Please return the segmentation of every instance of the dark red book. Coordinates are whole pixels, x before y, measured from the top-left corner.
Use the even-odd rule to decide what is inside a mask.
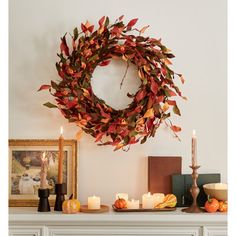
[[[178,156],[149,156],[148,159],[148,191],[152,193],[162,193],[167,194],[172,193],[172,175],[175,174],[181,174],[182,158]]]

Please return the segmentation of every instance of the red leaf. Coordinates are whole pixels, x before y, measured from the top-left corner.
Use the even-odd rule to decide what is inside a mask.
[[[116,125],[115,124],[111,124],[108,129],[109,134],[110,133],[114,133],[116,130]]]
[[[151,118],[147,120],[146,125],[148,129],[149,131],[150,129],[154,124],[153,123],[154,119],[152,118],[151,120]]]
[[[95,142],[97,142],[101,140],[103,136],[104,133],[98,133],[95,138],[96,138]]]
[[[143,99],[146,95],[146,91],[144,90],[140,90],[136,96],[137,97],[135,97],[137,102],[138,102]]]
[[[169,89],[168,91],[167,89],[168,94],[171,96],[176,96],[176,93],[173,91]]]
[[[134,26],[135,25],[138,19],[139,18],[134,18],[136,19],[132,19],[127,25],[127,29],[131,29],[133,25]]]
[[[107,61],[103,61],[98,65],[102,66],[106,66],[112,61],[110,60],[105,60]]]
[[[181,127],[180,127],[173,125],[170,127],[174,132],[180,132],[181,131]]]
[[[61,45],[60,46],[61,52],[64,52],[66,56],[69,56],[69,49],[67,45],[65,36],[64,35],[62,39],[61,37]]]
[[[69,109],[76,106],[78,102],[75,100],[74,101],[70,101],[65,104]]]
[[[151,91],[155,94],[157,94],[158,89],[158,85],[152,77],[151,80]]]
[[[81,24],[81,28],[84,33],[88,30],[87,29],[86,26],[82,23]]]
[[[165,77],[167,73],[166,68],[162,67],[161,68],[161,72],[164,77]]]
[[[59,76],[63,79],[64,79],[65,75],[64,71],[60,70],[61,71],[58,71]]]
[[[42,85],[38,90],[38,91],[45,90],[51,88],[51,85]]]
[[[112,34],[113,35],[120,36],[124,28],[122,27],[120,28],[116,26],[115,25],[111,32]]]
[[[93,32],[94,26],[95,25],[90,25],[92,26],[88,27],[88,30],[91,34]]]
[[[119,17],[119,21],[123,21],[122,20],[124,17],[124,15],[123,15]]]
[[[129,134],[129,130],[128,129],[124,129],[119,135],[123,138]]]
[[[164,96],[158,96],[157,101],[158,103],[163,102],[164,98]]]
[[[139,141],[134,138],[136,137],[131,137],[129,143],[127,144],[134,144],[138,142]]]
[[[104,16],[99,20],[98,24],[99,22],[100,28],[103,24],[105,19],[105,16]]]

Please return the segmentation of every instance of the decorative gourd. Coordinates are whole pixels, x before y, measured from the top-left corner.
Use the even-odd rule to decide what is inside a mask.
[[[219,204],[219,209],[217,209],[221,212],[227,212],[228,208],[228,206],[227,201],[223,202],[225,201],[220,201]]]
[[[114,204],[117,209],[120,209],[127,208],[127,204],[126,200],[122,198],[118,198],[115,202]]]
[[[172,208],[176,206],[177,202],[177,199],[175,195],[173,194],[167,194],[165,197],[163,202],[159,204],[156,205],[155,208],[163,208],[168,207]]]
[[[216,212],[219,208],[219,201],[217,199],[213,198],[210,198],[208,195],[208,199],[205,204],[205,210],[210,213],[212,213]]]
[[[76,199],[73,198],[73,194],[72,193],[69,199],[64,201],[62,205],[62,209],[63,213],[70,214],[74,214],[79,212],[80,208],[80,202]]]

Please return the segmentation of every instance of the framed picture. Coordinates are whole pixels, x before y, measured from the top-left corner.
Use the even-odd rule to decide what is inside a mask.
[[[50,189],[50,195],[49,200],[51,208],[54,205],[56,196],[54,187],[57,182],[58,176],[58,140],[38,140],[32,139],[18,140],[10,139],[9,142],[9,206],[38,206],[38,189],[40,184],[41,159],[44,152],[45,152],[48,161],[47,176],[46,180],[48,188]],[[77,167],[78,163],[77,152],[77,140],[64,140],[63,178],[63,182],[66,183],[67,189],[67,193],[65,197],[69,197],[72,193],[76,199],[77,195]]]

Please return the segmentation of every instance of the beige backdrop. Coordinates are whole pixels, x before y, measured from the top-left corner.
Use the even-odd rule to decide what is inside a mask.
[[[173,50],[176,57],[174,61],[174,69],[178,72],[183,73],[186,79],[186,84],[181,87],[184,93],[188,97],[189,101],[178,101],[183,116],[174,118],[175,123],[182,126],[181,143],[174,139],[164,126],[158,131],[156,137],[150,139],[143,145],[134,145],[129,152],[113,151],[111,147],[99,147],[94,143],[94,139],[88,135],[84,135],[79,146],[79,198],[85,204],[87,196],[95,194],[101,196],[103,204],[113,202],[115,193],[120,192],[128,192],[131,197],[138,198],[147,190],[147,155],[180,155],[184,158],[182,164],[183,173],[190,173],[189,166],[191,158],[191,131],[196,128],[198,140],[198,161],[201,166],[200,173],[221,173],[223,181],[227,181],[226,98],[226,1],[206,0],[191,1],[187,0],[150,0],[146,1],[126,0],[113,1],[107,0],[92,1],[78,0],[43,0],[39,1],[25,0],[10,0],[10,43],[9,120],[9,138],[49,138],[53,139],[59,137],[59,127],[63,124],[65,132],[65,138],[74,138],[77,128],[62,117],[57,110],[51,110],[41,105],[47,101],[54,101],[47,91],[36,93],[41,84],[48,83],[52,79],[58,79],[55,64],[57,58],[56,54],[59,50],[60,37],[66,32],[71,32],[75,26],[80,27],[81,21],[97,22],[104,15],[108,15],[112,21],[124,13],[126,21],[138,17],[137,27],[151,25],[145,34],[157,38],[161,37],[165,45]],[[140,82],[134,78],[136,72],[131,70],[124,83],[123,90],[119,91],[119,86],[125,67],[122,63],[113,64],[109,67],[97,69],[94,75],[94,88],[97,94],[102,97],[113,106],[124,107],[130,102],[125,98],[126,91],[134,91]]]

